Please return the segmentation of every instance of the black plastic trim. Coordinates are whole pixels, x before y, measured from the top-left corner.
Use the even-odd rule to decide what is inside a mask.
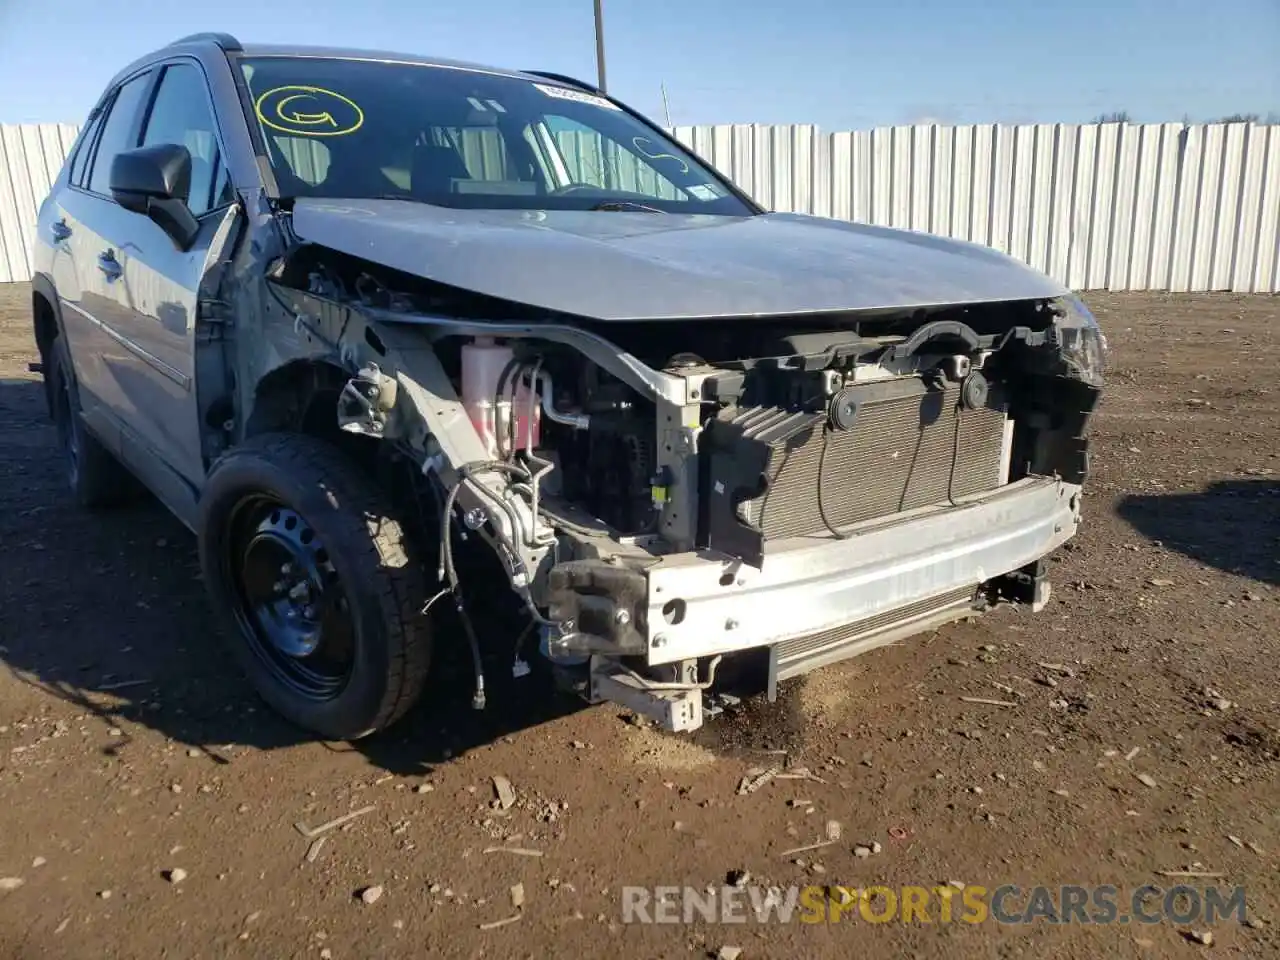
[[[954,337],[963,341],[972,352],[978,350],[982,344],[982,338],[968,325],[959,321],[939,320],[922,325],[904,342],[889,347],[885,352],[885,359],[890,359],[910,357],[926,343],[934,339],[946,336]]]
[[[243,52],[243,47],[239,40],[226,32],[201,32],[182,37],[170,43],[169,46],[175,46],[184,44],[204,42],[212,42],[225,52]]]

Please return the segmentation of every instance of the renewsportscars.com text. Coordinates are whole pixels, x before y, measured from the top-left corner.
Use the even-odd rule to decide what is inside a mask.
[[[1213,923],[1230,919],[1242,924],[1247,917],[1245,888],[1144,885],[1127,891],[1113,885],[1019,886],[1007,883],[993,888],[978,885],[952,886],[796,886],[788,887],[730,886],[699,888],[674,886],[622,887],[622,922],[651,924],[730,923],[905,923],[1094,924]]]

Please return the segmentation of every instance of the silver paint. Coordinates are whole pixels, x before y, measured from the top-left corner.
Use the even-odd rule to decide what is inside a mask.
[[[749,217],[577,211],[467,210],[396,200],[330,200],[299,198],[293,212],[293,230],[304,240],[458,288],[566,314],[611,321],[773,316],[856,310],[881,310],[1056,297],[1068,293],[1059,283],[991,248],[931,235],[793,214],[767,214]]]

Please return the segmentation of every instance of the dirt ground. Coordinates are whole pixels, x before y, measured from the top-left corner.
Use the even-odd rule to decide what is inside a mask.
[[[26,286],[0,286],[0,891],[0,957],[716,956],[849,956],[850,944],[882,957],[1280,956],[1280,358],[1280,299],[1230,296],[1089,296],[1114,349],[1109,389],[1099,416],[1085,530],[1053,563],[1054,599],[1040,615],[1009,607],[792,682],[776,705],[747,701],[691,738],[667,737],[629,722],[618,709],[525,702],[476,716],[439,685],[400,729],[355,746],[310,741],[259,705],[220,648],[197,572],[192,536],[152,502],[95,517],[70,508],[33,358]],[[623,925],[622,885],[722,885],[732,871],[749,871],[751,884],[1017,885],[1114,884],[1123,892],[1149,884],[1244,885],[1250,922],[1135,925],[908,923]],[[736,793],[744,771],[782,760],[774,747],[822,780],[775,779],[753,793]],[[300,831],[370,805],[372,811],[329,833],[313,859]],[[518,799],[508,811],[491,809],[493,775],[509,777]],[[842,824],[840,841],[797,855],[783,851],[823,841],[829,819]],[[1161,873],[1180,869],[1219,875],[1178,881]],[[520,882],[525,904],[516,910],[510,888]],[[1191,939],[1209,929],[1212,947]]]

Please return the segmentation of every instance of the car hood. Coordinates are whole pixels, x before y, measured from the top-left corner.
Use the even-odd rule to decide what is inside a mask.
[[[395,200],[330,200],[299,198],[292,211],[293,230],[300,239],[454,287],[543,309],[606,321],[656,320],[789,315],[824,312],[924,307],[947,304],[1050,298],[1068,293],[1063,286],[1018,261],[986,247],[925,234],[800,215],[777,213],[748,217],[593,211],[466,210]]]

